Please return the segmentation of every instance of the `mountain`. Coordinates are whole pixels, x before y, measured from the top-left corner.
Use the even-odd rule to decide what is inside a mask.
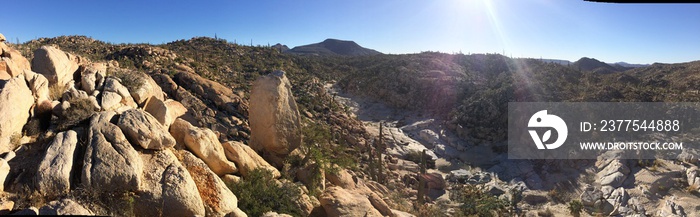
[[[572,64],[571,67],[580,71],[593,71],[598,73],[607,74],[622,71],[621,68],[616,68],[612,66],[598,60],[594,58],[590,58],[584,57],[577,61]]]
[[[553,59],[539,59],[543,62],[548,63],[556,63],[562,65],[567,65],[571,64],[571,61],[567,60]]]
[[[306,55],[317,55],[321,56],[330,55],[353,56],[362,56],[382,54],[383,53],[371,49],[365,48],[359,45],[353,41],[349,41],[334,39],[327,39],[322,42],[313,44],[294,47],[293,49],[287,51],[287,53],[301,54]]]
[[[289,47],[287,45],[283,45],[283,44],[278,43],[274,45],[271,47],[281,52],[285,52],[289,50]]]
[[[609,65],[619,65],[623,67],[630,68],[637,68],[650,66],[650,64],[633,64],[625,62],[616,62]]]

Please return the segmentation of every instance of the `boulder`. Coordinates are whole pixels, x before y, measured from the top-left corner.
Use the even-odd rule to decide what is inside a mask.
[[[382,215],[387,216],[394,216],[390,208],[387,204],[378,194],[374,193],[369,193],[368,198],[373,207],[377,209]]]
[[[257,151],[262,151],[265,155],[269,154],[275,156],[283,158],[301,145],[302,141],[300,114],[291,90],[291,84],[285,75],[283,71],[276,71],[268,75],[258,78],[254,83],[251,91],[249,117],[251,132],[251,137],[250,142],[252,148]]]
[[[112,96],[111,97],[119,99],[121,104],[132,108],[136,108],[137,106],[127,88],[121,84],[117,78],[109,77],[105,79],[103,91],[103,103],[105,102],[105,94],[110,93],[114,93],[118,94],[120,98]],[[106,111],[105,105],[103,104],[102,106]],[[112,106],[116,106],[117,108],[121,106],[117,105]]]
[[[0,82],[11,79],[12,77],[9,73],[7,67],[7,63],[4,61],[0,60]],[[2,87],[2,83],[0,83],[0,87]]]
[[[27,87],[24,78],[16,77],[9,80],[2,89],[0,93],[0,115],[0,141],[0,153],[8,152],[14,148],[10,146],[10,138],[16,134],[20,134],[23,127],[27,122],[30,114],[30,110],[34,102],[31,90]]]
[[[169,99],[164,101],[154,97],[152,97],[146,101],[143,109],[148,112],[160,122],[164,126],[167,128],[175,121],[175,119],[185,114],[187,110],[180,102]]]
[[[114,110],[122,106],[120,103],[122,101],[122,97],[118,94],[113,92],[103,92],[102,95],[101,104],[100,102],[101,108],[105,111],[109,111]]]
[[[664,202],[661,206],[657,211],[656,216],[677,217],[683,217],[687,216],[685,212],[683,207],[675,203],[674,199],[672,198],[664,201]]]
[[[85,152],[81,177],[82,184],[97,191],[134,191],[138,190],[141,182],[142,171],[144,166],[136,151],[131,145],[126,138],[119,127],[109,122],[115,116],[115,112],[103,112],[91,117],[88,133],[88,143]],[[104,187],[109,185],[109,189]]]
[[[594,206],[595,202],[603,198],[602,192],[594,187],[590,185],[587,185],[584,189],[584,190],[580,196],[580,200],[584,206],[586,206],[590,207]]]
[[[446,186],[446,182],[444,178],[440,174],[436,173],[427,173],[425,174],[418,174],[421,179],[422,177],[425,181],[425,188],[439,190],[444,190]]]
[[[182,162],[192,177],[202,198],[203,204],[204,202],[206,216],[223,216],[233,212],[237,212],[237,198],[219,177],[218,175],[211,170],[209,168],[203,161],[187,151],[181,150]]]
[[[34,52],[34,57],[31,64],[32,71],[42,74],[48,79],[51,85],[66,85],[69,81],[73,80],[73,74],[79,69],[77,58],[71,54],[64,52],[53,46],[43,46],[35,51]]]
[[[148,99],[152,97],[160,100],[164,100],[163,92],[159,85],[149,76],[138,72],[138,76],[143,80],[143,84],[135,89],[131,94],[134,100],[137,104],[142,105]]]
[[[626,208],[628,204],[628,201],[630,198],[628,194],[624,188],[620,187],[611,192],[611,193],[607,200],[614,208],[614,210],[610,213],[607,214],[612,215],[610,216],[615,215],[623,213]]]
[[[61,99],[64,101],[72,101],[78,99],[85,99],[89,98],[89,95],[84,91],[76,89],[73,85],[69,85],[69,86],[63,94]]]
[[[50,202],[44,206],[39,209],[39,215],[95,215],[93,212],[87,209],[82,205],[76,202],[71,199],[61,199],[63,200],[58,200]]]
[[[346,169],[340,169],[335,173],[329,172],[325,174],[328,181],[334,185],[339,186],[345,189],[353,189],[356,187],[355,182],[351,174],[348,173]]]
[[[161,215],[166,216],[193,216],[197,215],[204,216],[205,212],[204,206],[200,195],[194,180],[184,166],[180,163],[175,155],[169,148],[165,150],[143,152],[139,154],[144,164],[149,166],[144,168],[141,189],[137,198],[134,204],[134,215],[139,216],[157,216]]]
[[[41,102],[49,100],[49,83],[47,79],[42,75],[34,72],[30,70],[25,70],[24,75],[25,80],[35,99],[37,104],[40,104]]]
[[[247,176],[249,172],[257,168],[263,168],[268,170],[272,173],[274,180],[281,176],[280,172],[261,157],[252,149],[248,146],[242,143],[235,141],[231,141],[222,144],[224,148],[225,154],[228,160],[235,162],[242,176],[245,177]]]
[[[186,169],[180,165],[170,165],[165,171],[163,178],[163,206],[162,208],[164,216],[173,216],[177,215],[186,216],[203,216],[205,213],[205,208],[194,181]]]
[[[53,141],[49,146],[44,157],[39,166],[36,177],[36,187],[39,192],[48,195],[57,196],[69,192],[70,190],[71,171],[73,166],[74,156],[78,141],[78,137],[76,131],[70,130],[65,132],[61,132],[56,135]]]
[[[1,60],[0,61],[4,62],[5,67],[4,70],[10,77],[15,77],[21,75],[25,70],[29,70],[29,68],[24,68],[23,64],[18,62],[15,60],[11,58],[6,57],[2,57],[0,58]],[[24,61],[28,61],[25,58]]]
[[[429,129],[424,129],[420,131],[419,134],[422,140],[423,140],[429,144],[431,145],[439,142],[439,135],[433,131]]]
[[[0,42],[5,42],[6,41],[6,37],[2,34],[0,32]]]
[[[326,213],[329,217],[350,216],[360,217],[379,216],[383,216],[371,203],[367,197],[362,195],[351,192],[336,186],[328,187],[319,198],[319,200]]]
[[[105,63],[93,63],[84,67],[81,71],[81,81],[80,85],[81,89],[85,91],[89,94],[91,94],[96,90],[101,89],[104,83],[104,79],[106,76],[107,68]]]
[[[5,80],[11,77],[15,77],[22,74],[25,70],[30,70],[31,68],[29,61],[24,57],[23,57],[19,51],[9,47],[3,43],[0,42],[0,74],[4,74],[8,77],[1,79]]]
[[[170,132],[178,143],[183,145],[193,152],[198,157],[202,159],[209,167],[213,171],[220,176],[237,172],[237,168],[234,163],[227,160],[224,149],[215,133],[208,129],[195,127],[183,120],[178,118],[170,127]]]
[[[152,116],[150,114],[139,109],[131,109],[122,113],[117,124],[125,135],[134,145],[138,145],[145,149],[151,149],[160,150],[175,146],[175,139],[170,134],[166,128]]]

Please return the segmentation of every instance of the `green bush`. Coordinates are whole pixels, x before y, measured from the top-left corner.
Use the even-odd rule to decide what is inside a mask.
[[[580,216],[581,212],[583,208],[583,204],[578,200],[572,200],[568,205],[568,207],[567,207],[570,213],[571,214],[576,217]]]
[[[508,200],[499,198],[488,193],[480,189],[473,185],[463,185],[457,187],[451,191],[450,197],[453,201],[463,204],[459,206],[458,212],[458,216],[508,216],[508,210],[509,202]]]
[[[250,172],[247,177],[236,183],[229,183],[228,186],[231,190],[238,198],[238,207],[250,216],[261,216],[264,212],[273,211],[288,214],[295,216],[301,216],[302,212],[295,204],[301,197],[298,187],[291,183],[283,183],[281,186],[276,184],[271,172],[265,169],[258,168]]]

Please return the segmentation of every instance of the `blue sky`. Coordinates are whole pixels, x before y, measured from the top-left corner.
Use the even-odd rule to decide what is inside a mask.
[[[319,42],[327,38],[353,40],[362,46],[393,54],[427,51],[474,53],[504,53],[508,56],[575,60],[585,56],[608,62],[652,63],[657,62],[671,63],[700,60],[700,4],[615,4],[586,2],[579,0],[364,0],[338,1],[333,0],[283,1],[88,1],[80,0],[55,1],[22,0],[3,2],[0,17],[0,31],[12,42],[18,39],[22,42],[41,37],[52,37],[62,35],[85,35],[100,40],[116,43],[135,43],[148,42],[156,44],[199,36],[218,37],[244,44],[268,44],[282,43],[291,47]]]

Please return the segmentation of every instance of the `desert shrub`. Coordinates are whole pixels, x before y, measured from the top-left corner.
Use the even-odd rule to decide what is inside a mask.
[[[66,92],[66,91],[68,87],[67,85],[61,85],[55,84],[49,86],[49,98],[52,100],[60,100],[64,92]]]
[[[240,181],[236,183],[229,183],[228,186],[231,190],[238,198],[238,207],[250,216],[261,216],[264,212],[272,211],[289,214],[295,216],[302,216],[302,211],[293,204],[300,199],[301,195],[298,187],[291,183],[284,183],[280,185],[276,184],[271,172],[267,170],[258,168],[252,171]]]
[[[463,185],[457,187],[451,192],[450,197],[454,202],[463,203],[459,206],[458,213],[459,216],[508,216],[508,207],[509,201],[505,199],[501,199],[482,190],[473,185]]]
[[[144,81],[143,75],[139,73],[134,71],[122,70],[116,70],[111,74],[114,76],[120,79],[120,83],[124,86],[132,93],[142,86],[144,85]]]
[[[565,201],[564,195],[559,188],[554,188],[547,192],[547,194],[550,199],[551,200],[556,203],[560,203]]]
[[[421,152],[413,150],[410,151],[404,155],[405,160],[411,161],[417,163],[415,164],[420,164],[421,162],[421,158],[422,152]],[[434,169],[436,168],[435,160],[428,156],[425,160],[426,160],[427,168]]]
[[[88,98],[76,98],[69,101],[70,106],[64,113],[64,117],[57,119],[57,131],[64,131],[69,129],[79,124],[89,118],[94,114],[96,109],[92,103]]]
[[[567,207],[571,215],[575,216],[576,217],[580,216],[581,212],[583,209],[583,204],[578,200],[571,200],[573,201],[569,202],[568,207]]]

